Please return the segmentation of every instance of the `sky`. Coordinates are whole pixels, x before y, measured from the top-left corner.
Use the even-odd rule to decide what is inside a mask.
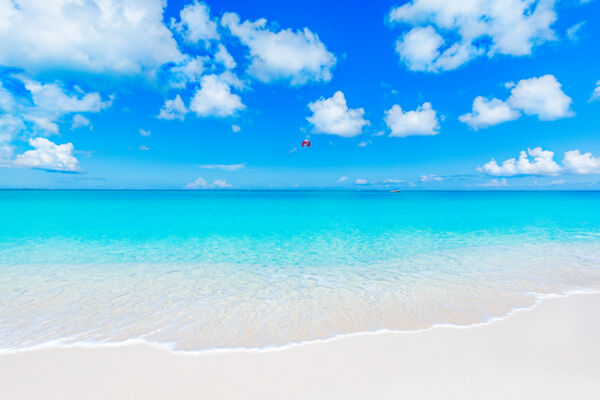
[[[515,189],[600,189],[600,0],[427,0],[362,2],[282,1],[68,0],[0,0],[0,188],[95,189],[434,189],[500,190]],[[311,147],[301,147],[304,139],[310,140]]]

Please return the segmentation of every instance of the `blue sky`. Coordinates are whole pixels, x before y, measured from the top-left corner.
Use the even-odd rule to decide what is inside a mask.
[[[200,189],[235,188],[460,189],[600,189],[600,57],[598,51],[600,1],[511,0],[345,2],[306,1],[295,3],[272,1],[69,1],[0,0],[0,168],[0,188],[67,188]],[[309,149],[299,146],[306,137],[313,143]]]

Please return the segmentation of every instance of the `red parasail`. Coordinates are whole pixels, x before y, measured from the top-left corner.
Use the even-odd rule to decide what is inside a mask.
[[[302,147],[310,147],[311,145],[311,141],[306,139],[302,141]]]

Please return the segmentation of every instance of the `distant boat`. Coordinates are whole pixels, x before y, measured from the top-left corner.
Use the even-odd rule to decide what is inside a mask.
[[[399,189],[395,189],[390,191],[392,193],[397,193],[401,191]]]

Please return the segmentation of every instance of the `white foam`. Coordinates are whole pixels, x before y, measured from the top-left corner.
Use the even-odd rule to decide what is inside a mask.
[[[294,348],[317,344],[328,343],[353,337],[370,336],[385,334],[415,334],[440,329],[471,329],[490,325],[497,322],[505,320],[518,313],[533,310],[545,300],[569,297],[573,296],[599,294],[600,290],[595,290],[582,288],[560,293],[530,293],[534,300],[532,305],[514,308],[504,315],[491,317],[485,321],[462,325],[458,324],[435,324],[426,328],[407,330],[381,329],[369,331],[356,332],[336,335],[326,338],[294,342],[279,346],[249,347],[211,348],[196,350],[178,350],[174,343],[161,343],[149,341],[143,338],[134,338],[121,341],[109,342],[78,341],[69,343],[69,338],[58,340],[23,348],[8,348],[0,349],[0,354],[6,354],[65,348],[93,349],[98,348],[117,348],[138,345],[148,346],[173,353],[173,354],[191,356],[207,354],[248,353],[264,353],[285,351]]]

